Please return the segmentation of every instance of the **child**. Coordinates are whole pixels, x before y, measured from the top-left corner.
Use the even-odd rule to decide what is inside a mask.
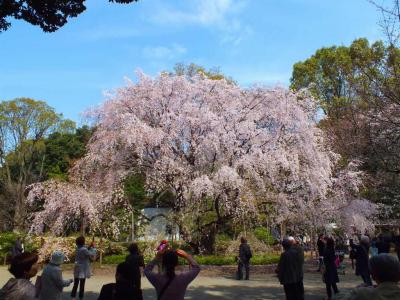
[[[62,271],[60,266],[64,261],[64,254],[59,251],[55,251],[52,255],[49,264],[46,265],[43,271],[41,278],[41,286],[39,294],[39,300],[61,300],[63,288],[68,286],[74,281],[71,279],[63,280],[62,275]]]

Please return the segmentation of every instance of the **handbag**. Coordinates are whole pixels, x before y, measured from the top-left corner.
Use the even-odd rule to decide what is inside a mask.
[[[322,280],[325,284],[326,280],[326,275],[325,277],[326,273],[326,267],[324,263],[322,263],[320,269],[320,271],[322,276]]]
[[[340,263],[340,259],[338,255],[337,254],[335,261],[335,265],[337,269],[339,267],[341,262]]]

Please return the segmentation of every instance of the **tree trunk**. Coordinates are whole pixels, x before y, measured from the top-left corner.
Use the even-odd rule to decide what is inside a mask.
[[[99,261],[100,267],[102,266],[103,256],[103,237],[102,232],[100,236],[99,247]]]
[[[280,225],[281,236],[281,240],[283,240],[285,238],[286,234],[286,226],[285,222],[282,222]]]
[[[81,217],[81,221],[80,234],[83,236],[85,236],[86,230],[86,225],[87,227],[86,221],[86,217],[84,216]]]
[[[25,199],[24,194],[24,186],[21,184],[15,184],[14,182],[14,191],[13,195],[15,200],[14,221],[14,230],[21,231],[25,230],[26,209]]]
[[[131,228],[132,231],[131,234],[132,232],[131,236],[132,244],[135,240],[135,219],[134,212],[132,209],[132,213]]]
[[[200,249],[203,250],[204,254],[214,254],[215,252],[215,242],[217,231],[214,225],[209,231],[207,235],[202,235],[200,239]]]

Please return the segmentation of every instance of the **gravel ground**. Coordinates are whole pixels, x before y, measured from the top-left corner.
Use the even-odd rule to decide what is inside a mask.
[[[214,275],[207,271],[205,275],[201,273],[190,285],[186,295],[185,299],[201,300],[205,299],[209,300],[238,299],[238,300],[285,299],[283,289],[274,275],[270,274],[256,274],[248,281],[240,281],[234,280],[233,276],[226,276]],[[87,281],[85,300],[94,300],[98,298],[98,294],[103,284],[107,283],[114,282],[114,277],[109,271],[99,270],[95,271],[94,276]],[[304,281],[306,294],[306,300],[322,300],[325,296],[325,289],[319,273],[306,272]],[[338,285],[341,292],[345,292],[359,284],[361,280],[353,275],[347,274],[340,277],[341,282]],[[152,287],[145,277],[142,277],[142,284],[144,299],[156,299],[156,295]],[[11,277],[6,268],[0,266],[0,287]],[[65,289],[63,299],[70,299],[69,296],[72,286]],[[72,274],[69,270],[64,271],[64,278],[71,278]]]

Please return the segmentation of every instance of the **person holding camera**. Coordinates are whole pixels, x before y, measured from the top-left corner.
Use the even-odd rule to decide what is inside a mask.
[[[91,261],[95,261],[97,251],[93,241],[88,248],[85,245],[85,239],[82,235],[76,239],[76,246],[77,246],[75,259],[74,272],[74,281],[73,287],[71,293],[71,299],[75,300],[78,288],[79,286],[79,299],[83,299],[84,295],[86,279],[91,277]]]
[[[155,288],[157,293],[157,300],[183,300],[186,292],[187,286],[196,278],[200,271],[200,267],[191,255],[182,250],[163,249],[157,253],[156,257],[145,267],[144,272],[145,275],[150,282]],[[190,269],[187,271],[176,274],[175,270],[178,265],[178,257],[184,258],[189,263]],[[163,272],[158,274],[152,270],[161,263],[160,262],[161,261]]]

